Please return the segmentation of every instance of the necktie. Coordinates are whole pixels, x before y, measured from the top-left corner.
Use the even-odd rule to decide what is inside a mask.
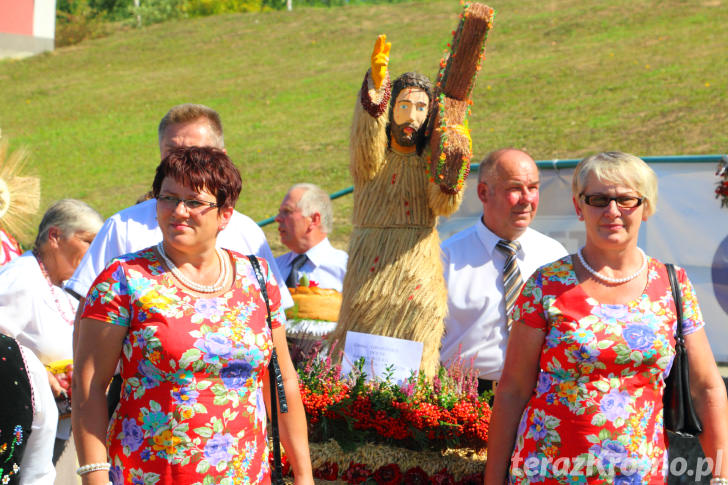
[[[298,274],[300,269],[308,260],[308,258],[305,253],[298,255],[293,259],[290,272],[286,280],[286,286],[289,288],[295,288],[298,286],[299,278]]]
[[[518,267],[516,254],[521,248],[520,243],[516,241],[499,240],[496,246],[498,250],[506,256],[503,275],[504,285],[505,306],[509,330],[512,323],[510,314],[516,299],[520,291],[522,283],[522,278]]]

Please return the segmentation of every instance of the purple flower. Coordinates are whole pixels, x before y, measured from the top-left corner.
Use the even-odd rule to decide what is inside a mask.
[[[117,466],[112,466],[109,471],[109,477],[113,485],[123,485],[124,482],[121,467]]]
[[[644,325],[632,324],[628,324],[623,331],[623,336],[631,350],[646,350],[651,347],[655,339],[655,334],[650,328]]]
[[[223,304],[225,299],[219,298],[215,298],[205,299],[201,298],[196,301],[195,306],[195,312],[203,317],[203,318],[210,319],[214,317],[220,317],[224,313]]]
[[[121,442],[123,446],[128,447],[132,452],[137,450],[141,445],[143,441],[143,431],[141,427],[137,425],[136,421],[133,419],[124,419],[122,423],[122,430],[124,437]]]
[[[252,372],[252,367],[248,362],[240,360],[233,360],[220,370],[220,377],[227,388],[232,389],[238,389],[244,386],[245,382],[250,376]]]
[[[600,409],[605,415],[608,420],[612,422],[619,418],[627,419],[629,413],[626,408],[629,402],[630,396],[627,391],[622,391],[612,390],[602,398],[600,405]]]
[[[615,477],[614,482],[615,485],[642,485],[642,476],[638,473],[634,473],[630,475],[619,475]]]
[[[218,363],[221,358],[229,358],[232,354],[233,348],[229,338],[221,333],[215,332],[210,332],[205,335],[203,339],[199,339],[195,342],[194,346],[202,351],[206,355],[203,355],[203,360],[208,363]]]
[[[209,462],[211,466],[215,466],[222,461],[228,461],[233,457],[229,449],[233,446],[234,440],[231,434],[227,433],[223,434],[219,433],[215,433],[213,437],[207,441],[204,450],[205,459]]]
[[[581,345],[577,350],[572,353],[577,363],[584,364],[592,364],[596,362],[598,357],[600,353],[597,349],[592,348],[586,345]]]
[[[536,391],[539,395],[547,392],[551,387],[552,383],[552,379],[550,375],[544,372],[539,373],[537,386]]]
[[[598,458],[602,462],[605,467],[612,465],[616,466],[620,465],[627,456],[627,450],[621,442],[614,440],[605,440],[600,448],[600,445],[595,445],[590,448],[590,452]]]
[[[606,320],[623,320],[628,314],[628,307],[625,305],[610,305],[604,304],[596,306],[593,310],[593,314]]]
[[[143,462],[144,461],[149,461],[149,460],[151,457],[151,451],[149,448],[145,448],[140,452],[140,456]]]
[[[524,412],[521,418],[518,428],[517,432],[517,436],[523,436],[526,431],[528,414],[527,412]]]
[[[541,417],[534,415],[533,419],[533,423],[530,427],[530,431],[532,435],[534,440],[538,441],[542,439],[547,435],[547,431],[545,423],[545,420]]]
[[[185,387],[184,387],[176,391],[172,391],[172,396],[175,400],[175,404],[182,405],[194,405],[197,401],[197,397],[199,396],[199,392],[195,390]]]
[[[145,389],[149,389],[157,386],[162,379],[160,371],[151,361],[145,359],[140,362],[138,369],[139,373],[142,377],[140,380],[142,384]]]

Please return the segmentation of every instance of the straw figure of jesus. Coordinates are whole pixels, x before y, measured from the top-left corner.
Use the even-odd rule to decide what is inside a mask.
[[[348,330],[423,342],[423,354],[420,369],[431,378],[439,366],[439,348],[444,329],[447,299],[440,256],[439,238],[435,228],[438,216],[453,214],[458,208],[462,198],[462,180],[469,167],[469,137],[464,126],[451,127],[451,134],[465,141],[455,161],[437,165],[440,156],[432,163],[428,156],[434,152],[426,147],[431,138],[445,139],[445,134],[430,118],[441,118],[451,103],[437,101],[447,98],[423,75],[409,71],[390,83],[388,66],[391,44],[386,42],[386,36],[380,35],[376,41],[371,60],[371,69],[367,72],[356,102],[350,141],[350,169],[354,183],[353,229],[350,239],[348,267],[343,286],[343,299],[337,328],[329,338],[341,350]],[[478,46],[468,83],[472,80],[483,51]],[[432,137],[425,136],[429,130],[437,134]],[[433,110],[439,103],[441,111]]]

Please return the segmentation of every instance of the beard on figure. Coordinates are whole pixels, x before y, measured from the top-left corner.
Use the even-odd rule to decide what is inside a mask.
[[[406,147],[416,146],[424,137],[425,127],[425,123],[418,129],[416,125],[409,123],[398,124],[392,120],[391,125],[391,135],[399,146]]]

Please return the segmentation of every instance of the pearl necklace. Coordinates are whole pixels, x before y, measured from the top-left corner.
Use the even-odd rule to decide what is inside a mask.
[[[157,249],[165,263],[176,278],[186,286],[200,293],[217,293],[223,289],[227,278],[228,270],[228,263],[226,255],[220,248],[216,248],[216,253],[221,264],[221,271],[218,280],[212,285],[205,285],[194,282],[185,276],[182,272],[171,260],[166,254],[162,241],[157,245]]]
[[[614,278],[603,275],[596,271],[588,264],[583,256],[583,247],[576,252],[581,263],[588,272],[597,278],[612,284],[619,284],[627,282],[635,278],[644,271],[647,265],[647,259],[646,255],[642,249],[638,247],[637,248],[640,252],[642,256],[642,265],[634,274],[621,278]]]

